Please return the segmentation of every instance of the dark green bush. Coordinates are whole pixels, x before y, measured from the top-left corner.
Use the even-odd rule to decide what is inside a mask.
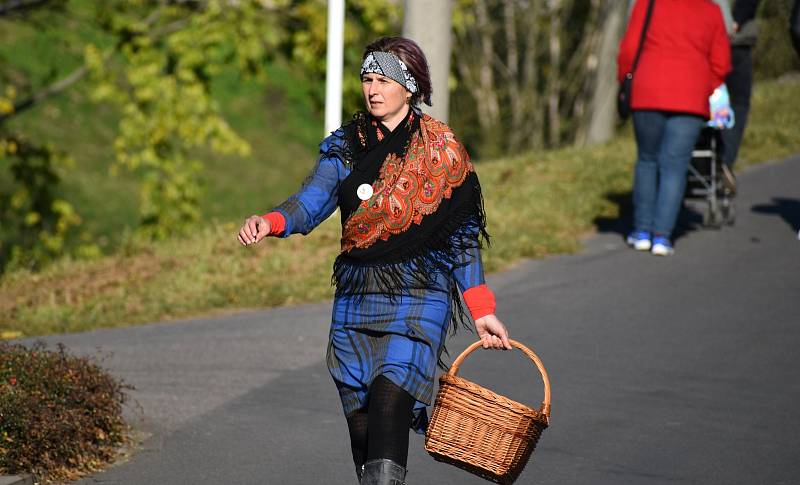
[[[38,343],[30,347],[0,341],[0,474],[31,473],[43,480],[73,479],[97,469],[114,457],[115,451],[125,440],[127,428],[122,417],[122,406],[126,398],[125,391],[130,388],[103,370],[94,358],[70,356],[60,343],[56,351],[47,350],[44,344]]]

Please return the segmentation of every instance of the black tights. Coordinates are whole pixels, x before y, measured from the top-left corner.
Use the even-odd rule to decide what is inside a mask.
[[[348,416],[347,420],[354,463],[358,469],[368,460],[387,458],[405,467],[407,463],[409,436],[413,407],[415,400],[411,395],[381,374],[373,380],[368,393],[368,406]]]

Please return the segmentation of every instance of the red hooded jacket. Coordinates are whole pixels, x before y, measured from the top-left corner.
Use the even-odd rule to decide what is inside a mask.
[[[655,1],[641,56],[633,77],[631,107],[635,110],[658,110],[696,114],[707,118],[709,114],[709,97],[715,88],[722,84],[731,67],[730,46],[721,11],[711,0],[637,0],[633,8],[628,26],[620,45],[618,60],[618,78],[620,82],[631,68],[639,42],[649,1]]]

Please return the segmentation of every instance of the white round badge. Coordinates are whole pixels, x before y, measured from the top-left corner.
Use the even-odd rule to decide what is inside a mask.
[[[365,201],[371,198],[373,194],[373,189],[371,185],[367,184],[361,184],[357,189],[357,195],[360,200]]]

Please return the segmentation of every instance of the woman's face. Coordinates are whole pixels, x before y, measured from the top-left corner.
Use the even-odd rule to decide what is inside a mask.
[[[376,118],[384,122],[390,122],[395,120],[399,121],[406,115],[408,105],[407,100],[412,95],[403,86],[390,78],[374,73],[367,73],[362,76],[362,89],[367,109]]]

